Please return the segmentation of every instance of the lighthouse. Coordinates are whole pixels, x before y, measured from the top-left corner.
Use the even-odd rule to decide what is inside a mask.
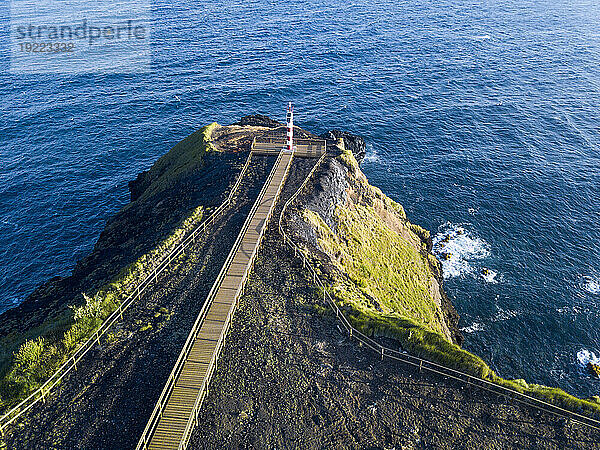
[[[286,149],[289,151],[293,151],[293,126],[294,128],[293,119],[293,107],[292,102],[289,102],[288,107],[286,119],[287,125],[287,142]]]

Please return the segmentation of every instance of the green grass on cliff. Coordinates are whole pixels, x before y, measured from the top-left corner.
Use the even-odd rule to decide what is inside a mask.
[[[581,399],[567,393],[561,389],[535,384],[529,384],[524,380],[507,380],[500,377],[492,371],[487,378],[490,381],[513,390],[553,404],[559,407],[585,415],[594,417],[600,420],[600,400],[597,396],[589,399]]]
[[[388,227],[370,205],[355,204],[350,207],[338,206],[336,212],[337,232],[334,234],[318,215],[306,209],[303,216],[317,229],[320,247],[334,257],[336,262],[350,278],[357,289],[357,295],[349,294],[342,300],[365,314],[376,313],[384,317],[393,317],[413,320],[431,331],[443,333],[442,321],[444,320],[432,296],[431,285],[433,277],[427,260],[422,257],[420,248],[415,248],[414,244],[405,240],[402,236]]]
[[[348,276],[348,280],[338,279],[331,291],[355,328],[368,335],[383,336],[394,338],[411,354],[439,362],[454,368],[466,370],[475,376],[486,376],[490,370],[482,360],[452,343],[445,336],[440,307],[434,301],[430,288],[433,277],[428,259],[424,258],[420,250],[386,225],[373,208],[359,204],[348,207],[338,206],[336,213],[336,234],[324,223],[320,216],[309,210],[304,210],[304,217],[317,230],[319,247],[333,258],[340,269]]]
[[[91,337],[106,318],[116,310],[121,302],[134,292],[137,284],[153,271],[154,267],[165,253],[171,250],[194,228],[201,223],[204,216],[204,207],[198,207],[164,240],[152,250],[122,270],[119,276],[92,295],[83,294],[84,302],[81,306],[73,307],[71,316],[64,321],[62,331],[53,328],[51,333],[27,340],[14,354],[9,368],[5,368],[3,377],[0,381],[0,410],[4,412],[39,388],[85,341]]]
[[[422,252],[389,227],[374,207],[350,203],[344,206],[338,205],[335,216],[336,228],[334,233],[319,215],[309,210],[304,210],[303,216],[316,232],[319,247],[325,252],[344,275],[335,277],[330,291],[354,327],[367,335],[393,338],[410,354],[490,381],[513,390],[551,403],[557,406],[582,414],[600,418],[600,401],[598,397],[584,400],[573,396],[560,389],[527,383],[523,380],[506,380],[496,375],[480,357],[464,350],[451,342],[442,330],[439,309],[434,303],[429,292],[429,282],[433,276],[432,270],[438,270],[439,264],[432,255]],[[387,209],[394,211],[399,219],[406,219],[402,206],[392,201],[375,188],[367,186]],[[346,151],[338,158],[359,180],[362,175],[352,154]],[[429,232],[418,226],[405,222],[408,229],[422,240],[429,238]]]
[[[174,186],[177,180],[181,178],[181,174],[191,172],[202,166],[204,155],[208,152],[217,150],[211,140],[212,131],[219,125],[217,123],[213,123],[200,129],[184,139],[177,144],[167,153],[160,158],[155,163],[144,177],[144,184],[146,187],[141,197],[143,199],[147,198],[159,192]]]

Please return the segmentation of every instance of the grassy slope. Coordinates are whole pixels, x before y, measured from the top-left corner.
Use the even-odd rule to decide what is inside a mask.
[[[586,414],[600,415],[600,405],[597,399],[582,400],[572,396],[559,389],[527,383],[523,380],[505,380],[495,374],[481,358],[462,349],[449,341],[442,331],[439,321],[438,308],[433,302],[428,287],[428,281],[433,275],[430,267],[438,264],[395,231],[389,227],[375,209],[367,205],[350,202],[346,206],[338,205],[335,216],[337,228],[335,234],[317,213],[307,210],[303,212],[305,219],[317,233],[319,246],[346,277],[338,276],[332,288],[333,293],[355,327],[368,335],[391,337],[399,341],[402,347],[412,354],[486,379],[526,394],[549,401],[559,406]],[[383,195],[378,189],[368,186],[382,201],[389,213],[393,211],[399,219],[406,219],[402,207]],[[338,158],[359,181],[363,177],[352,154],[346,151]],[[424,238],[427,232],[419,227],[406,222],[408,229]]]
[[[177,144],[166,154],[156,161],[150,170],[145,174],[144,181],[145,189],[139,200],[146,199],[167,188],[172,187],[183,174],[188,173],[201,167],[203,160],[203,155],[208,151],[216,151],[216,147],[210,142],[210,137],[214,128],[218,126],[218,123],[213,123],[200,129],[184,139]]]
[[[29,338],[17,349],[3,369],[0,381],[0,410],[4,411],[32,393],[50,377],[103,322],[133,290],[134,286],[148,274],[163,254],[173,248],[187,233],[201,222],[204,215],[204,208],[198,207],[176,227],[174,231],[154,248],[123,269],[115,279],[91,295],[83,295],[84,303],[34,329],[24,331]],[[159,159],[148,172],[144,181],[148,183],[142,195],[137,201],[141,201],[174,184],[182,174],[198,168],[202,163],[203,154],[215,150],[210,141],[211,132],[218,124],[211,124],[197,131],[179,143],[168,153]]]
[[[336,255],[336,262],[350,278],[354,284],[357,292],[347,302],[364,314],[376,313],[384,317],[407,318],[422,324],[429,330],[443,334],[442,319],[438,305],[434,302],[430,289],[430,282],[433,277],[427,261],[422,257],[421,250],[385,224],[371,205],[354,204],[349,207],[338,206],[336,211],[337,233],[334,234],[318,215],[306,209],[304,215],[318,230],[320,247],[330,255]]]

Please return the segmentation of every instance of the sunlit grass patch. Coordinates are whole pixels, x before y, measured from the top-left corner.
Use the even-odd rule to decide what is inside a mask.
[[[52,333],[25,341],[13,355],[12,362],[0,381],[0,408],[5,409],[17,403],[35,391],[88,339],[92,336],[105,319],[111,315],[127,297],[135,291],[137,284],[152,273],[155,266],[164,255],[170,251],[192,230],[204,219],[204,207],[197,207],[169,236],[153,249],[122,270],[119,276],[92,295],[82,294],[84,301],[82,305],[71,308],[70,317],[63,323],[62,330],[58,328],[52,329]],[[152,328],[151,323],[140,327],[141,332]]]
[[[302,211],[302,216],[315,232],[318,248],[325,253],[339,272],[327,270],[330,284],[329,292],[354,328],[369,336],[391,338],[398,342],[398,348],[412,355],[486,380],[577,413],[600,418],[600,397],[581,399],[571,395],[560,389],[528,383],[523,380],[506,380],[494,373],[482,358],[463,349],[451,342],[442,325],[443,317],[438,306],[430,295],[431,278],[441,278],[441,266],[434,256],[427,252],[427,243],[431,237],[429,231],[407,221],[403,207],[387,197],[377,188],[363,186],[357,191],[374,193],[386,209],[384,216],[392,212],[417,239],[408,241],[404,232],[398,233],[387,224],[378,210],[373,207],[375,203],[350,200],[344,205],[338,205],[333,218],[333,230],[316,212],[306,209]],[[346,150],[337,158],[355,178],[352,183],[367,183],[352,154]],[[317,272],[323,273],[323,267],[318,265],[319,259],[307,254],[317,265]]]

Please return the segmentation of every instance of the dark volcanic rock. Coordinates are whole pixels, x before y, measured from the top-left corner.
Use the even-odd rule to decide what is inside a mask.
[[[7,364],[12,354],[24,340],[43,332],[45,328],[56,325],[59,332],[66,316],[71,315],[69,305],[77,306],[83,302],[82,292],[91,293],[117,276],[122,269],[150,250],[159,242],[168,236],[181,220],[187,216],[196,206],[214,207],[222,202],[229,186],[233,183],[244,160],[244,155],[228,154],[208,154],[202,168],[184,173],[163,190],[147,199],[139,198],[147,188],[144,174],[139,175],[137,181],[130,184],[130,190],[133,201],[108,220],[91,253],[77,262],[70,276],[53,278],[40,286],[18,306],[0,315],[0,368]],[[38,327],[39,331],[30,332]]]
[[[130,201],[132,202],[138,199],[143,193],[146,187],[147,187],[145,182],[144,184],[145,176],[149,171],[143,171],[137,175],[136,179],[128,182],[128,188],[130,192]]]
[[[593,362],[588,362],[587,366],[587,370],[592,376],[596,378],[600,378],[600,366],[592,363]]]
[[[345,148],[351,151],[360,165],[365,156],[366,152],[366,144],[363,138],[359,136],[343,131],[337,130],[331,130],[321,136],[321,138],[326,139],[330,144],[331,142],[335,143],[340,137],[344,139]]]
[[[272,119],[264,115],[257,114],[253,115],[250,115],[243,117],[236,123],[233,125],[248,126],[259,126],[273,128],[277,128],[283,124]]]
[[[342,165],[334,159],[330,159],[324,162],[324,169],[316,180],[315,185],[311,192],[312,195],[306,198],[305,207],[319,214],[328,226],[334,230],[337,228],[334,218],[335,211],[338,205],[342,205],[346,203],[348,185],[346,179],[346,172]]]

